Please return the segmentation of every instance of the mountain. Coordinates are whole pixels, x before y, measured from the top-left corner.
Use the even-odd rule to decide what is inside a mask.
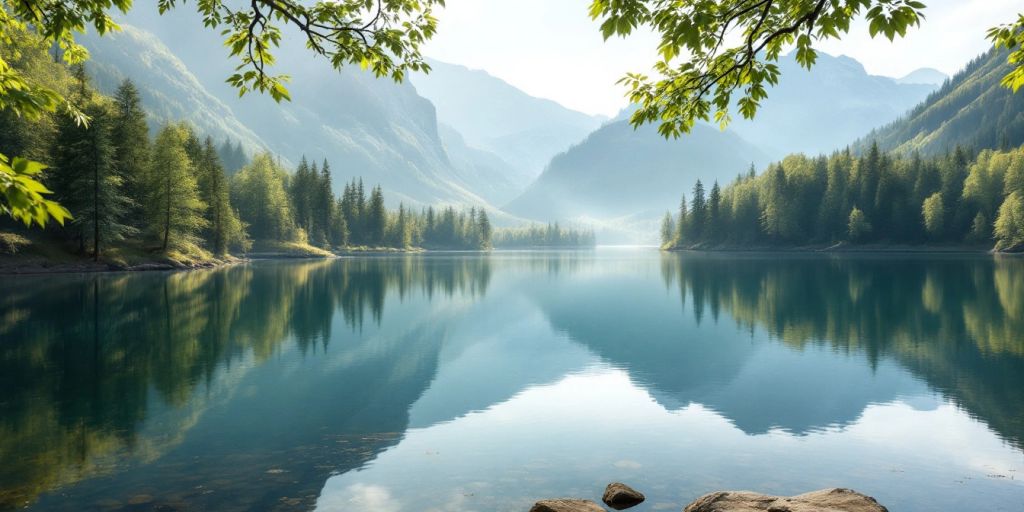
[[[959,145],[976,149],[1007,147],[1013,147],[1024,144],[1024,94],[1016,94],[1001,85],[1001,80],[1011,69],[1004,51],[991,50],[970,63],[923,102],[897,121],[871,132],[857,144],[862,147],[875,140],[883,150],[918,151],[924,154],[936,154],[948,151]]]
[[[460,133],[448,125],[439,124],[439,134],[455,170],[455,174],[459,183],[467,189],[473,191],[491,204],[500,205],[507,202],[519,194],[524,187],[516,180],[517,170],[496,154],[469,146]]]
[[[950,77],[937,69],[929,68],[921,68],[912,72],[901,78],[894,80],[900,84],[925,84],[938,86],[943,84]]]
[[[645,126],[635,130],[627,121],[616,121],[603,126],[570,150],[555,157],[542,175],[519,197],[506,206],[505,211],[525,217],[548,221],[582,218],[608,219],[624,217],[657,218],[668,209],[677,209],[681,194],[690,190],[697,179],[703,179],[709,188],[714,180],[725,182],[746,171],[752,163],[758,165],[768,163],[768,157],[760,150],[730,131],[723,132],[705,125],[696,125],[691,133],[677,140],[667,140],[661,137],[654,126]]]
[[[389,203],[486,205],[487,201],[465,187],[467,173],[474,169],[457,169],[450,159],[440,135],[433,105],[408,83],[396,84],[350,67],[336,72],[326,60],[314,57],[296,38],[282,38],[282,46],[276,53],[278,65],[272,72],[291,75],[292,101],[275,104],[267,95],[251,94],[239,98],[236,90],[224,83],[236,63],[228,59],[219,34],[204,27],[198,15],[191,9],[175,9],[160,17],[154,4],[139,4],[120,22],[127,27],[123,33],[108,37],[86,39],[100,83],[111,84],[125,75],[140,83],[146,108],[162,117],[190,120],[209,136],[237,138],[244,141],[249,149],[264,147],[290,161],[298,161],[301,156],[317,161],[327,158],[331,163],[336,193],[352,177],[361,177],[370,185],[381,184]],[[224,127],[215,126],[222,119]]]
[[[511,165],[518,173],[514,178],[524,187],[541,172],[552,157],[580,141],[604,122],[605,118],[581,113],[564,107],[553,101],[534,97],[485,72],[430,59],[432,70],[429,74],[416,74],[410,78],[419,93],[430,100],[437,108],[438,119],[460,131],[468,145],[495,153]]]
[[[747,120],[737,117],[729,127],[745,139],[759,146],[774,158],[781,158],[787,154],[801,152],[810,154],[827,153],[843,147],[872,129],[893,121],[927,97],[937,86],[930,84],[901,84],[892,78],[869,75],[860,63],[846,56],[835,57],[821,52],[812,71],[801,67],[792,53],[781,58],[779,64],[781,75],[778,85],[768,90],[768,97],[763,102],[754,120]]]
[[[123,26],[121,32],[112,33],[102,38],[94,35],[83,36],[80,41],[89,48],[91,57],[86,66],[97,88],[106,94],[112,94],[125,78],[131,78],[138,87],[149,116],[151,130],[169,122],[188,121],[201,132],[218,140],[230,139],[239,141],[250,155],[267,147],[265,141],[236,118],[230,107],[209,93],[185,65],[154,35],[131,26]]]

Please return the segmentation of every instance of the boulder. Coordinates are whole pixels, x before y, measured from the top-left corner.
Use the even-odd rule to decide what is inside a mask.
[[[564,498],[562,499],[553,499],[538,501],[530,510],[530,512],[606,512],[601,506],[590,500],[585,500]]]
[[[641,503],[645,500],[645,496],[641,493],[622,483],[616,482],[608,485],[603,495],[602,500],[605,504],[616,510],[623,510],[637,505]]]
[[[685,508],[683,512],[853,512],[888,512],[886,508],[870,497],[848,489],[835,488],[817,491],[792,497],[769,496],[745,491],[735,492],[731,491],[713,493],[702,496]]]

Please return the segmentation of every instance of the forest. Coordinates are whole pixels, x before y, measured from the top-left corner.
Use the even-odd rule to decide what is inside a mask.
[[[758,176],[752,168],[722,189],[716,181],[708,192],[698,179],[688,202],[684,193],[678,213],[666,213],[661,224],[661,241],[665,249],[707,248],[757,245],[769,247],[844,243],[861,244],[899,244],[984,246],[1006,251],[1019,250],[1024,244],[1024,148],[975,152],[959,147],[944,155],[926,158],[918,154],[886,153],[875,144],[859,155],[848,149],[825,156],[790,155]]]
[[[558,223],[544,225],[534,224],[526,227],[501,229],[496,231],[493,238],[493,247],[504,248],[592,248],[596,246],[596,237],[594,231],[589,229],[566,228],[560,227]]]
[[[76,253],[98,261],[109,254],[162,253],[173,259],[200,260],[253,251],[295,250],[311,254],[351,247],[384,248],[489,249],[493,230],[485,210],[457,211],[451,207],[414,212],[402,205],[396,210],[386,209],[383,193],[378,186],[367,193],[361,179],[348,184],[340,198],[333,193],[330,162],[308,163],[304,157],[293,172],[288,171],[279,158],[265,152],[249,159],[239,143],[226,141],[217,146],[209,137],[202,139],[188,124],[166,123],[152,137],[137,87],[126,78],[111,98],[95,90],[83,65],[64,66],[36,36],[26,34],[3,45],[14,57],[10,65],[65,94],[85,117],[71,111],[60,111],[34,118],[19,116],[9,110],[0,111],[0,153],[20,155],[48,165],[42,182],[71,217],[62,225],[48,223],[44,235]],[[12,231],[3,240],[6,253],[30,242],[22,234],[36,236],[9,219],[0,221]]]

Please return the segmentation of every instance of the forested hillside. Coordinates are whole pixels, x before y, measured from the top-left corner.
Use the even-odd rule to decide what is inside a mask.
[[[51,167],[43,176],[46,185],[74,218],[62,226],[51,223],[43,234],[20,229],[11,219],[0,221],[4,229],[1,252],[12,253],[35,248],[26,235],[44,247],[56,247],[58,251],[126,265],[144,261],[203,262],[251,250],[328,255],[329,251],[354,247],[489,249],[492,231],[486,211],[472,208],[462,213],[449,206],[436,212],[431,208],[415,213],[400,203],[397,210],[387,210],[382,189],[378,185],[368,196],[361,181],[352,181],[338,198],[329,161],[310,164],[303,157],[294,173],[288,171],[280,159],[265,151],[248,162],[238,145],[217,145],[210,136],[204,138],[188,123],[162,122],[152,138],[139,89],[126,78],[109,97],[95,89],[84,66],[69,67],[54,62],[49,48],[35,36],[27,35],[0,45],[0,50],[19,57],[10,64],[44,84],[67,95],[89,117],[86,124],[64,111],[33,119],[18,117],[8,110],[0,112],[0,153],[27,155]],[[224,164],[240,168],[230,177]]]
[[[202,28],[202,20],[191,9],[177,9],[159,17],[155,3],[138,3],[122,21],[128,32],[85,41],[95,55],[89,66],[110,75],[133,77],[155,65],[164,68],[152,81],[146,79],[143,98],[146,108],[160,115],[190,104],[197,98],[209,96],[218,100],[228,111],[223,117],[228,124],[232,118],[251,130],[260,145],[294,165],[304,153],[311,159],[335,161],[333,191],[340,193],[345,182],[360,176],[383,187],[393,208],[400,203],[423,205],[440,203],[483,206],[488,202],[464,186],[441,141],[433,104],[417,94],[412,84],[379,80],[355,67],[337,71],[309,54],[300,42],[285,40],[277,54],[279,71],[292,77],[290,102],[275,103],[268,97],[254,94],[239,98],[236,90],[223,81],[234,71],[218,32]],[[180,117],[205,130],[203,123],[188,114]],[[177,62],[155,63],[149,61],[171,55]],[[181,79],[181,72],[191,73],[196,81]],[[251,153],[255,153],[241,136],[237,136]],[[201,116],[203,104],[198,102]]]
[[[716,182],[709,189],[698,180],[688,198],[683,196],[678,213],[665,215],[660,233],[665,248],[716,247],[786,247],[843,242],[855,243],[977,245],[1009,250],[1024,247],[1024,148],[1004,152],[985,150],[974,156],[960,149],[939,157],[926,158],[883,152],[874,144],[863,156],[855,156],[849,150],[815,158],[795,154],[770,167],[758,177],[752,172],[721,189]]]
[[[1005,52],[993,50],[971,61],[963,70],[899,120],[869,133],[856,146],[861,152],[876,141],[881,149],[907,153],[918,151],[927,155],[939,155],[957,146],[979,149],[1008,149],[1024,144],[1024,96],[1002,86],[999,81],[1011,70]]]

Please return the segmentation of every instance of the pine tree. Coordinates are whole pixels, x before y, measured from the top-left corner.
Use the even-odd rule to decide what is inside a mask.
[[[480,242],[479,249],[486,250],[492,248],[493,244],[492,243],[493,229],[489,220],[489,218],[485,210],[481,209],[477,219],[477,231],[479,235]]]
[[[707,221],[707,204],[705,196],[704,188],[700,180],[697,180],[693,190],[693,198],[689,215],[689,227],[690,237],[693,242],[702,241],[705,234],[705,228]]]
[[[369,204],[367,207],[367,232],[368,242],[373,245],[378,246],[383,245],[387,226],[387,213],[385,208],[383,196],[381,188],[378,186],[372,190]],[[360,182],[360,189],[362,188]]]
[[[60,192],[64,204],[71,209],[74,216],[72,226],[77,235],[80,252],[86,252],[86,245],[90,245],[93,259],[98,261],[104,248],[134,233],[135,229],[125,224],[125,217],[133,203],[122,189],[122,178],[116,173],[115,150],[111,140],[111,113],[106,105],[92,101],[83,110],[92,120],[88,126],[79,123],[67,116],[59,122],[56,157],[57,168],[60,178]]]
[[[677,232],[676,237],[676,246],[682,246],[684,241],[689,241],[690,237],[689,220],[689,213],[685,194],[681,196],[679,211],[676,227]]]
[[[127,79],[120,84],[114,96],[114,112],[112,116],[111,139],[115,149],[115,172],[122,181],[121,189],[124,196],[131,198],[141,198],[143,194],[143,183],[150,156],[150,141],[146,113],[142,107],[140,95],[133,82]],[[141,227],[142,205],[140,201],[133,201],[134,205],[128,213],[129,223],[134,221],[135,227]]]
[[[207,225],[202,215],[206,208],[199,195],[198,186],[192,163],[189,158],[186,149],[188,129],[178,125],[167,125],[161,129],[155,140],[145,187],[147,193],[146,212],[148,224],[159,241],[161,250],[176,249],[187,249],[198,242],[200,230]]]
[[[247,238],[243,228],[230,202],[230,189],[229,182],[218,153],[211,138],[207,136],[194,163],[198,178],[198,185],[201,199],[208,207],[206,213],[207,227],[205,234],[207,245],[217,255],[227,254],[231,246],[243,247]]]
[[[670,212],[666,212],[662,220],[661,229],[661,245],[666,248],[670,246],[674,239],[676,234],[676,229],[674,220]]]
[[[724,230],[723,219],[721,213],[721,207],[722,197],[720,187],[716,179],[713,185],[708,200],[707,239],[712,240],[719,240]]]

